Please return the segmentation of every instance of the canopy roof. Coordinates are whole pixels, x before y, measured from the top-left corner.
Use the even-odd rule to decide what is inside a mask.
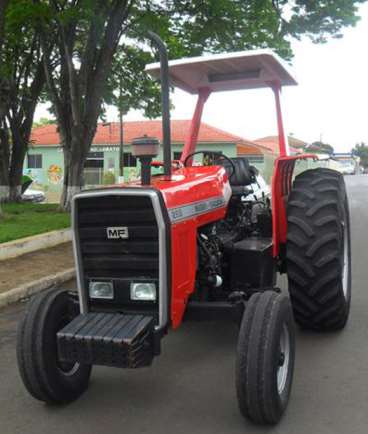
[[[269,82],[276,81],[283,85],[296,85],[297,83],[289,69],[288,65],[277,55],[269,50],[253,50],[232,53],[218,54],[174,60],[169,62],[169,69],[171,84],[184,90],[192,94],[197,94],[199,89],[205,87],[210,88],[212,92],[221,91],[260,88],[269,87]],[[160,63],[154,63],[146,66],[146,71],[155,78],[159,78],[160,74]]]

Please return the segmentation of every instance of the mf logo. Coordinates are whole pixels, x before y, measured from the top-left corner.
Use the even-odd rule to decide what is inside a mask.
[[[107,227],[107,238],[110,239],[127,239],[129,236],[128,231],[128,227]]]

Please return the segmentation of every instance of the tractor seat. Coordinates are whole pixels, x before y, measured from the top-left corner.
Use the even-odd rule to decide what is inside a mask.
[[[256,175],[258,174],[258,170],[253,166],[250,165],[248,159],[244,157],[235,157],[230,159],[234,165],[235,169],[234,173],[232,174],[233,169],[229,162],[225,159],[219,159],[216,164],[222,165],[225,169],[229,177],[229,182],[232,188],[233,195],[243,195],[249,193],[249,189],[244,188],[257,181],[256,180]]]

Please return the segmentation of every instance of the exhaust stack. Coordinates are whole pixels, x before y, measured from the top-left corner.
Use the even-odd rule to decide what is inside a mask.
[[[169,86],[169,77],[168,56],[166,46],[160,37],[155,33],[151,31],[148,31],[148,37],[155,44],[160,56],[160,70],[161,92],[162,118],[163,144],[164,168],[164,176],[171,177],[171,168],[172,164],[171,157],[171,143],[170,120]]]

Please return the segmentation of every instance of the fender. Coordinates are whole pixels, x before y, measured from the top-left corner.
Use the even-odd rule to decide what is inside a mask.
[[[274,171],[272,179],[272,216],[273,238],[273,257],[278,258],[280,251],[280,245],[286,243],[287,231],[287,218],[286,209],[287,199],[292,187],[292,182],[295,164],[297,160],[311,159],[316,160],[317,156],[313,154],[301,154],[303,155],[289,156],[281,156],[275,160]]]

